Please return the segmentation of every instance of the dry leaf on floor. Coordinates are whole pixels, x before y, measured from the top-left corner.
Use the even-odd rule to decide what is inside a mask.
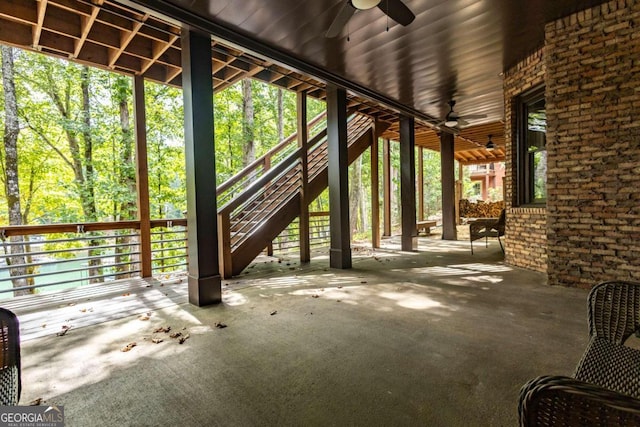
[[[63,325],[62,328],[62,330],[55,335],[59,336],[64,336],[71,328],[71,326],[69,325]]]
[[[131,349],[137,345],[137,343],[135,342],[131,342],[121,349],[122,352],[127,352],[131,350]]]
[[[46,328],[47,324],[45,323],[41,325],[42,328]]]
[[[221,322],[216,322],[215,325],[215,327],[219,329],[226,328],[227,326],[227,325]]]
[[[130,294],[128,291],[127,293],[123,293],[122,296],[130,296]]]
[[[313,297],[311,298],[319,298],[319,295],[315,294],[311,296]]]
[[[279,312],[276,310],[274,310],[270,312],[271,317],[272,316],[277,314]]]
[[[161,327],[157,328],[152,332],[157,333],[161,333],[159,332],[167,333],[171,331],[171,327],[169,326],[165,326],[167,327]]]
[[[29,403],[29,406],[38,406],[42,404],[44,400],[43,399],[42,397],[39,397]]]
[[[187,333],[187,334],[179,338],[179,344],[183,344],[190,336],[191,335]]]
[[[140,315],[138,318],[139,320],[146,321],[150,319],[150,317],[146,315]]]
[[[80,308],[80,312],[85,313],[87,312],[87,309],[85,308],[81,309]]]
[[[158,344],[164,341],[162,340],[164,339],[158,338],[153,338],[152,341],[154,344]]]
[[[170,334],[170,338],[174,338],[174,339],[182,336],[182,333],[180,332],[177,332]]]

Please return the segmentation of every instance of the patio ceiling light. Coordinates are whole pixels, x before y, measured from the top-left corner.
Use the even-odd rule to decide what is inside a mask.
[[[376,6],[380,3],[381,0],[352,0],[352,4],[355,8],[359,9],[364,10],[372,8]]]

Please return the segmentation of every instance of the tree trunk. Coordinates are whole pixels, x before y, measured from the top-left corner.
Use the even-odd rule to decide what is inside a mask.
[[[82,204],[86,220],[92,222],[97,220],[97,212],[95,203],[94,184],[95,181],[93,163],[93,145],[91,129],[90,104],[90,87],[89,68],[85,65],[82,69],[80,82],[82,93],[82,109],[81,114],[83,123],[82,130],[82,135],[84,142],[84,147],[82,161],[85,170],[84,183],[80,190]],[[100,239],[96,238],[89,241],[89,277],[101,276],[103,272],[100,258],[92,258],[101,255],[101,250],[90,248],[100,245]],[[96,283],[103,282],[105,278],[99,277],[91,278],[89,283]],[[81,169],[79,175],[83,174]]]
[[[350,200],[350,207],[349,205],[351,231],[362,232],[362,218],[360,218],[360,206],[363,193],[362,184],[362,157],[360,157],[353,163],[350,183],[351,181],[349,198]]]
[[[136,218],[137,208],[133,195],[135,195],[137,190],[136,186],[135,171],[133,153],[133,140],[130,123],[129,108],[128,102],[130,94],[129,79],[119,75],[115,84],[116,99],[118,102],[120,120],[120,124],[122,135],[120,147],[119,169],[119,181],[122,188],[126,188],[127,193],[120,203],[119,210],[119,220],[130,220]],[[126,272],[132,269],[131,260],[131,247],[127,245],[132,241],[130,236],[116,237],[115,264],[126,263],[125,265],[115,267],[117,272]],[[116,276],[116,278],[126,278],[131,277],[131,274],[126,274]],[[123,230],[124,234],[129,234],[129,230]]]
[[[283,100],[283,89],[278,87],[277,92],[277,128],[278,142],[284,141],[284,123]]]
[[[14,79],[13,48],[1,46],[2,60],[2,76],[4,92],[4,102],[5,122],[3,138],[5,159],[4,170],[5,191],[10,225],[22,225],[22,219],[18,167],[18,149],[17,144],[19,132],[18,112]],[[23,275],[27,273],[24,243],[23,236],[13,236],[9,238],[11,245],[5,245],[5,253],[9,252],[11,256],[7,258],[7,264],[13,266],[10,270],[10,276],[14,277]],[[26,286],[30,283],[25,279],[12,279],[13,288]],[[28,290],[13,291],[15,296],[27,294]]]
[[[243,154],[243,168],[255,160],[254,122],[254,109],[251,82],[250,78],[242,80],[243,102],[243,138],[245,146],[245,150]]]

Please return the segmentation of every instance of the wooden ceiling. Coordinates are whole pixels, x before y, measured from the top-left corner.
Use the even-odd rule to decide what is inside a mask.
[[[0,5],[0,42],[131,75],[140,75],[150,80],[177,86],[181,86],[181,65],[180,24],[135,3],[149,3],[144,1],[120,3],[114,0],[1,0]],[[416,145],[439,151],[439,132],[434,126],[443,115],[441,105],[443,98],[435,93],[444,89],[426,87],[419,77],[398,72],[398,61],[415,72],[424,67],[424,72],[428,73],[427,61],[436,59],[426,46],[421,51],[424,59],[412,55],[411,51],[400,47],[399,43],[414,42],[409,29],[399,28],[393,23],[388,35],[380,35],[381,18],[358,13],[352,23],[351,41],[321,39],[322,49],[317,47],[312,50],[328,68],[333,61],[327,51],[348,57],[350,62],[333,68],[350,77],[356,64],[370,74],[367,78],[355,74],[353,78],[384,92],[390,80],[386,73],[379,84],[374,83],[376,67],[384,66],[384,55],[378,63],[372,57],[379,48],[370,45],[370,53],[360,52],[364,39],[370,38],[370,43],[395,46],[398,58],[395,63],[387,65],[397,87],[386,95],[400,99],[413,96],[402,92],[407,83],[412,87],[414,103],[408,105],[434,115],[434,120],[416,120]],[[316,46],[309,36],[304,36],[305,31],[322,33],[339,6],[340,1],[236,1],[196,2],[175,0],[176,4],[193,7],[198,13],[216,17],[242,27],[246,32],[273,40],[278,30],[283,34],[275,41],[282,42],[282,48],[296,52],[297,46],[291,39],[299,38],[299,46]],[[468,100],[487,98],[486,103],[478,102],[472,111],[463,105],[455,111],[487,114],[489,119],[455,133],[455,156],[463,165],[504,160],[504,146],[501,80],[499,76],[503,63],[501,59],[490,69],[492,76],[485,87],[478,83],[477,91],[462,77],[465,73],[449,71],[450,81],[442,80],[449,94]],[[325,82],[240,47],[235,43],[214,38],[212,42],[212,57],[214,90],[221,90],[246,77],[257,79],[294,91],[307,90],[310,96],[325,98]],[[349,106],[390,125],[382,137],[398,140],[398,111],[350,90]],[[277,24],[286,18],[285,13],[261,31],[257,31],[258,10],[267,15],[281,6],[300,16],[296,29],[287,36],[288,27],[279,29]],[[444,2],[406,0],[416,13],[418,25],[426,12],[442,9],[436,14],[448,23]],[[474,31],[459,33],[462,41],[450,40],[454,45],[477,36]],[[470,61],[475,57],[479,68],[487,62],[469,50]],[[489,134],[497,146],[496,150],[485,150]],[[469,9],[478,8],[477,1],[463,1]],[[466,85],[475,94],[466,96],[460,91]],[[483,14],[488,12],[475,11],[489,23],[494,22]],[[317,8],[319,13],[314,22],[304,14],[313,16]],[[414,94],[421,91],[427,94],[420,99]],[[468,10],[467,22],[474,15]],[[198,5],[209,5],[206,11]],[[381,37],[393,37],[385,42]],[[485,54],[492,56],[490,48]],[[455,83],[451,78],[457,76]]]

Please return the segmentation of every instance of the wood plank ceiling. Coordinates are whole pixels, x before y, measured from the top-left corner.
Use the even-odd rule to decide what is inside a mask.
[[[442,105],[451,96],[465,99],[464,82],[474,81],[474,93],[466,100],[476,99],[474,113],[486,113],[490,117],[483,122],[455,133],[455,156],[460,163],[469,164],[504,160],[504,147],[501,81],[498,75],[503,65],[502,61],[489,67],[493,76],[488,85],[477,83],[482,77],[445,68],[436,87],[423,87],[418,79],[406,73],[428,65],[420,61],[438,60],[425,48],[420,50],[425,59],[418,59],[400,45],[406,42],[415,43],[414,37],[404,28],[390,29],[396,32],[392,39],[385,41],[380,17],[375,18],[372,25],[365,13],[358,13],[354,18],[351,41],[326,39],[321,35],[339,8],[341,1],[235,1],[197,2],[176,0],[172,2],[192,9],[209,20],[219,16],[228,24],[237,26],[257,37],[263,36],[280,44],[280,48],[304,56],[310,55],[298,49],[306,49],[324,60],[324,66],[349,76],[353,69],[385,66],[383,56],[376,62],[376,52],[382,52],[375,44],[390,45],[407,70],[388,67],[382,83],[376,84],[374,72],[367,79],[358,75],[351,78],[405,102],[412,108],[423,110],[433,117],[442,117],[446,112]],[[126,4],[111,0],[1,0],[0,5],[0,43],[64,58],[130,75],[140,75],[152,81],[181,86],[181,63],[180,26],[170,19],[166,19],[131,1],[123,0]],[[325,82],[292,70],[220,40],[212,41],[213,90],[221,90],[246,77],[254,78],[294,91],[307,90],[310,96],[325,98]],[[389,125],[383,137],[399,140],[397,112],[390,108],[350,92],[349,106]],[[437,14],[443,22],[431,28],[443,37],[449,33],[443,26],[447,16],[458,13],[443,5],[450,1],[407,1],[419,18],[428,12]],[[438,129],[434,128],[435,120],[416,122],[416,145],[439,151]],[[465,20],[480,19],[482,27],[498,21],[486,16],[487,9],[476,11],[478,1],[467,0]],[[278,26],[292,10],[300,16],[292,31]],[[466,55],[479,64],[486,64],[487,49],[481,52],[467,51]],[[490,133],[497,149],[489,151],[484,148]],[[283,5],[288,12],[279,14],[277,20],[269,15]],[[496,44],[495,31],[485,28],[490,37],[483,40]],[[354,59],[353,63],[334,63],[338,57]],[[454,66],[446,61],[436,66],[448,68]],[[361,46],[368,41],[370,45],[365,53]],[[463,37],[480,37],[474,33],[465,33]],[[269,24],[261,28],[263,19],[270,19]],[[407,82],[414,86],[409,92],[405,89]],[[466,112],[464,104],[457,111]],[[501,51],[503,43],[498,43],[497,50]],[[484,96],[488,101],[477,102]],[[426,94],[416,98],[415,93]]]

